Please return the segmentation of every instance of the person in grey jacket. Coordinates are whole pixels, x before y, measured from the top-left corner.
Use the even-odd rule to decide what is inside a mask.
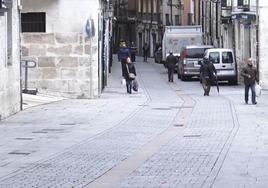
[[[241,74],[244,78],[245,90],[245,103],[248,104],[249,89],[251,89],[251,101],[253,105],[257,104],[256,99],[255,86],[255,82],[258,82],[258,75],[256,67],[253,66],[252,59],[249,58],[246,62],[247,65],[242,69]]]

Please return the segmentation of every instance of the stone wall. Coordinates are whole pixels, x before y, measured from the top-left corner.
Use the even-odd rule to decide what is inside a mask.
[[[5,13],[5,15],[0,16],[0,120],[9,116],[19,111],[21,102],[20,93],[20,72],[19,39],[19,18],[17,6],[17,1],[13,0],[13,9],[9,10],[9,14]],[[13,29],[7,29],[8,27]]]
[[[29,79],[28,86],[32,88],[37,88],[40,93],[44,93],[73,98],[91,98],[98,95],[98,74],[94,74],[94,72],[98,72],[98,62],[96,58],[98,55],[98,47],[96,39],[88,40],[83,33],[70,33],[22,33],[22,53],[23,59],[33,59],[38,63],[36,68],[29,69]]]

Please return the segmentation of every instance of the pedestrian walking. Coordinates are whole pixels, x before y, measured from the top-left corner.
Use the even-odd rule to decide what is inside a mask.
[[[257,70],[255,66],[253,66],[252,60],[250,57],[246,62],[246,66],[242,69],[241,74],[244,78],[245,90],[245,94],[244,99],[246,104],[248,104],[249,89],[251,89],[251,100],[252,104],[256,105],[257,104],[256,97],[255,89],[255,85],[256,81],[257,83],[259,82],[258,77]]]
[[[211,86],[214,82],[215,81],[215,77],[217,77],[217,73],[215,67],[211,61],[206,57],[205,56],[203,63],[201,65],[200,70],[200,74],[202,82],[202,84],[204,91],[204,96],[209,96],[210,91],[211,87]]]
[[[126,81],[126,83],[127,93],[131,94],[132,93],[133,81],[134,79],[135,81],[136,75],[136,70],[134,64],[131,60],[132,59],[128,58],[127,59],[123,67],[123,75]]]
[[[173,82],[174,72],[175,66],[178,60],[177,57],[174,56],[172,51],[170,51],[168,56],[167,57],[166,62],[166,66],[168,70],[168,80],[169,82]]]
[[[127,58],[131,57],[131,54],[129,48],[128,49],[125,42],[122,42],[120,48],[118,52],[118,61],[122,62],[121,63],[122,76],[124,76],[123,73],[123,68],[126,62]]]
[[[131,61],[134,62],[135,62],[135,58],[137,50],[137,47],[136,47],[134,42],[131,42],[131,48],[130,46],[131,56]]]
[[[149,46],[146,42],[143,47],[143,50],[144,62],[147,62],[147,59],[149,50]]]

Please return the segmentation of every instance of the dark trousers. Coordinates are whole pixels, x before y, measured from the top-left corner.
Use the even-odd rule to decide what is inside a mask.
[[[148,52],[144,52],[144,62],[147,62]]]
[[[252,85],[245,85],[245,102],[248,103],[249,91],[250,88],[251,90],[251,100],[254,105],[256,102],[256,96],[255,89],[255,85],[254,84]]]
[[[126,80],[126,83],[127,93],[131,94],[132,92],[132,80]]]
[[[134,62],[135,62],[135,54],[131,54],[131,61]]]
[[[211,84],[209,79],[203,78],[202,79],[202,84],[204,91],[204,96],[209,96],[210,91],[211,87]]]
[[[169,82],[173,82],[174,72],[174,68],[168,68],[168,80]]]
[[[123,68],[126,61],[126,59],[121,59],[121,64],[122,76],[124,76],[123,73],[123,69],[125,68]]]

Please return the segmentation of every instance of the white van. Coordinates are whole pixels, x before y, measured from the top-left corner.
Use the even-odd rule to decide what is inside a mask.
[[[238,81],[237,74],[237,64],[235,60],[234,54],[232,49],[217,48],[213,48],[205,51],[204,57],[208,58],[214,65],[217,71],[218,80],[221,81],[227,81],[231,84],[232,84],[236,85]]]

